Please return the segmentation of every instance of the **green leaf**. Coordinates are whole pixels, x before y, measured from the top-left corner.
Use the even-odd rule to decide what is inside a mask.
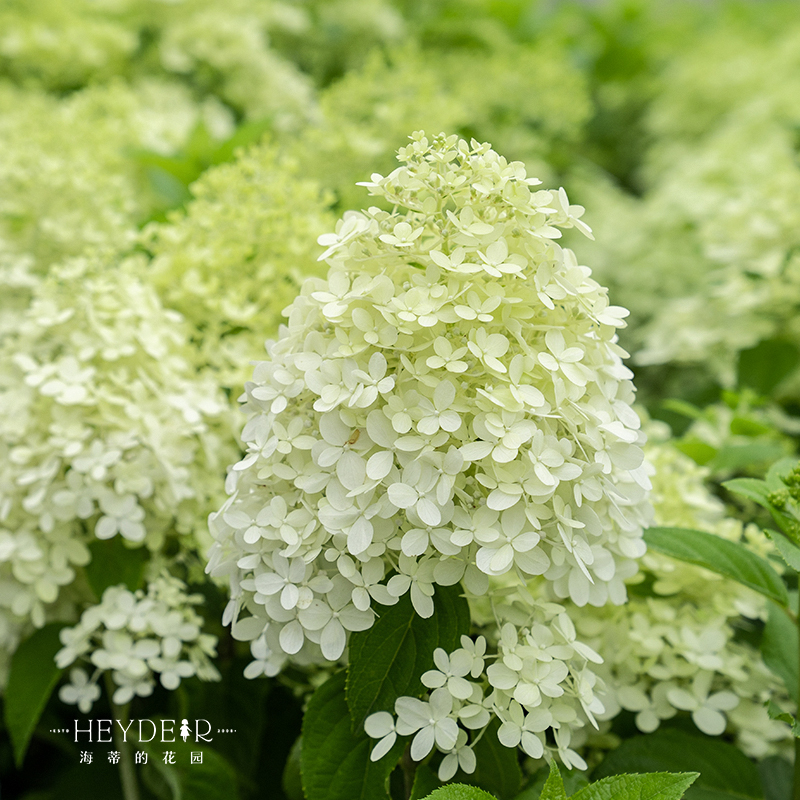
[[[752,478],[738,478],[723,482],[722,486],[734,493],[756,502],[757,504],[769,509],[771,505],[768,500],[770,489],[765,481]]]
[[[785,800],[791,796],[793,780],[793,766],[785,759],[779,756],[770,756],[759,763],[759,769],[764,789],[765,800]]]
[[[797,457],[787,456],[772,464],[768,470],[765,477],[765,481],[769,489],[774,491],[785,488],[783,478],[787,477],[791,471],[798,463]]]
[[[800,738],[800,724],[795,716],[782,710],[771,698],[766,705],[768,714],[770,719],[784,722],[790,725],[793,734],[795,738]]]
[[[38,630],[20,644],[11,659],[8,682],[5,694],[5,721],[11,739],[17,766],[21,766],[35,727],[62,672],[55,664],[54,656],[62,646],[58,636],[63,623],[51,623]]]
[[[616,750],[611,752],[593,773],[595,779],[628,773],[663,772],[679,773],[696,772],[700,775],[686,794],[687,800],[721,800],[749,798],[760,800],[763,796],[759,773],[754,763],[735,747],[717,738],[690,734],[674,728],[625,740]]]
[[[519,763],[517,748],[508,748],[501,744],[497,737],[497,732],[500,722],[495,718],[487,727],[480,739],[474,747],[477,765],[473,774],[467,776],[459,771],[457,778],[462,781],[472,783],[488,791],[502,800],[514,798],[519,792],[522,782],[522,773]]]
[[[761,464],[765,465],[782,456],[785,452],[785,447],[780,442],[764,441],[757,441],[744,444],[732,444],[723,446],[706,465],[713,471],[735,471]]]
[[[182,767],[180,771],[181,784],[184,800],[235,800],[240,796],[236,790],[237,782],[237,774],[231,765],[221,754],[210,748],[205,748],[201,750],[203,760],[201,764],[190,764],[188,758],[180,755]],[[195,744],[191,750],[199,750]]]
[[[773,673],[783,680],[791,698],[796,695],[800,681],[800,667],[798,653],[798,631],[796,626],[782,608],[771,602],[768,608],[768,618],[763,633],[761,645],[761,653],[765,663]]]
[[[435,790],[424,799],[427,800],[496,800],[493,796],[482,790],[476,787],[462,784],[449,784]]]
[[[244,123],[237,128],[233,135],[213,152],[212,159],[213,164],[220,164],[234,159],[237,150],[260,141],[273,125],[270,119],[261,119]]]
[[[388,779],[404,748],[404,740],[399,740],[388,754],[378,762],[370,762],[370,753],[375,743],[363,733],[355,734],[351,732],[350,717],[345,697],[345,674],[342,670],[314,692],[304,717],[302,730],[301,769],[303,789],[307,800],[377,800],[388,798]]]
[[[796,571],[800,572],[800,548],[782,534],[767,529],[765,532],[775,545],[781,557],[788,566]]]
[[[108,540],[94,540],[89,547],[92,557],[90,563],[84,568],[89,584],[99,601],[105,589],[111,586],[123,584],[133,591],[139,588],[149,553],[145,547],[128,547],[121,536],[116,536]]]
[[[572,796],[571,800],[681,800],[689,787],[699,776],[698,772],[676,774],[662,772],[648,774],[618,775],[605,778],[589,786]]]
[[[559,769],[555,761],[551,761],[550,766],[550,773],[542,789],[540,800],[566,800],[567,797],[563,781],[561,777]]]
[[[514,800],[539,800],[544,785],[549,777],[549,768],[545,767],[538,770]],[[559,773],[564,785],[564,789],[568,797],[588,785],[587,773],[576,769],[566,769],[559,768]]]
[[[768,510],[775,521],[787,537],[796,544],[800,546],[800,538],[797,534],[794,520],[772,504],[768,498],[774,489],[765,481],[748,478],[741,478],[727,481],[722,484],[725,488],[734,493],[749,499]]]
[[[702,466],[707,465],[718,453],[718,449],[699,440],[693,439],[686,439],[677,442],[675,446],[681,452],[682,452],[698,464]]]
[[[405,695],[415,696],[424,690],[420,678],[425,671],[433,667],[433,653],[436,647],[441,647],[450,652],[458,647],[461,635],[469,633],[470,621],[468,603],[461,595],[461,586],[449,587],[437,587],[434,597],[435,614],[425,620],[415,612],[408,593],[396,605],[385,608],[376,622],[369,630],[352,634],[349,646],[350,661],[347,672],[346,694],[354,731],[362,730],[364,720],[371,712],[383,710],[393,711],[395,699]]]
[[[304,800],[302,785],[302,780],[300,767],[302,744],[302,737],[298,737],[291,749],[290,753],[284,768],[282,780],[282,787],[288,800]]]
[[[441,784],[435,771],[427,763],[420,763],[415,770],[411,793],[408,800],[421,800],[440,787]]]
[[[787,590],[782,580],[769,563],[742,545],[705,532],[679,528],[651,528],[644,532],[647,546],[658,552],[705,568],[741,583],[784,606],[788,604]]]
[[[730,423],[730,432],[734,435],[741,435],[751,437],[755,437],[773,434],[776,429],[760,421],[741,416],[735,416]]]
[[[239,800],[237,772],[231,763],[222,755],[214,749],[189,741],[183,742],[178,739],[166,746],[155,742],[138,744],[148,755],[147,770],[143,770],[143,778],[149,789],[160,797],[170,797],[174,800]],[[176,752],[175,765],[164,764],[164,750],[170,750]],[[194,752],[201,752],[201,763],[191,763],[191,755]]]
[[[789,341],[778,339],[760,341],[755,347],[740,352],[738,368],[738,382],[740,386],[747,386],[767,397],[797,366],[800,361],[800,354],[795,344]]]

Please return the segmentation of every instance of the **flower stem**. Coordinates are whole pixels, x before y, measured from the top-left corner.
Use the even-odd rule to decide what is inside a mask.
[[[131,744],[122,733],[122,728],[128,729],[130,703],[120,706],[114,703],[112,699],[114,688],[109,673],[105,673],[106,687],[114,719],[113,724],[113,736],[116,748],[120,753],[120,777],[122,789],[123,800],[141,800],[134,765],[134,758]],[[117,719],[123,727],[116,723]]]
[[[412,793],[417,764],[410,758],[410,744],[404,752],[400,762],[403,771],[405,796],[406,800],[410,798]]]

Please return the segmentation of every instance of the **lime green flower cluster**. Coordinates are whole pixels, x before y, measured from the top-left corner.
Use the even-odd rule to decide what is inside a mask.
[[[196,371],[193,351],[179,316],[162,308],[154,291],[137,277],[144,269],[143,258],[115,259],[110,264],[98,257],[81,257],[59,264],[34,289],[31,303],[21,316],[17,333],[5,335],[0,343],[0,401],[4,410],[0,425],[0,576],[2,605],[15,622],[42,626],[64,588],[72,585],[78,568],[90,562],[89,542],[119,536],[131,545],[159,551],[168,537],[178,537],[178,548],[195,554],[207,539],[205,516],[219,501],[219,475],[236,452],[228,403],[212,378]]]
[[[128,154],[137,148],[167,155],[182,144],[199,121],[214,118],[221,137],[229,135],[233,123],[222,109],[210,102],[199,106],[183,86],[162,82],[146,81],[133,87],[120,82],[81,91],[61,100],[35,90],[23,90],[4,83],[0,85],[0,182],[4,186],[0,202],[0,242],[5,253],[0,259],[3,282],[13,279],[26,264],[29,272],[43,275],[53,261],[80,253],[87,247],[122,247],[135,241],[135,224],[148,214],[153,200],[143,172]]]
[[[236,161],[207,171],[192,187],[194,198],[184,213],[172,214],[168,223],[150,225],[143,233],[142,242],[152,255],[147,277],[159,292],[165,305],[179,311],[194,327],[193,337],[198,346],[200,362],[217,368],[222,385],[239,389],[247,377],[243,365],[264,351],[264,340],[277,332],[282,310],[291,303],[306,275],[321,274],[316,239],[334,223],[328,210],[329,198],[315,182],[303,176],[295,159],[280,154],[274,145],[264,144],[243,152]]]
[[[11,1],[0,10],[0,72],[24,86],[37,86],[54,91],[69,90],[119,77],[129,81],[144,77],[177,79],[202,97],[215,97],[248,118],[269,117],[278,128],[292,127],[307,119],[313,110],[312,83],[287,59],[270,46],[269,33],[271,29],[303,30],[308,24],[307,14],[284,3],[235,0],[222,4],[213,0],[77,0],[66,4],[53,0]]]

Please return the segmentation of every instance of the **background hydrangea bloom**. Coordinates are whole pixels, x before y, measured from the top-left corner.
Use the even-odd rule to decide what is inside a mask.
[[[118,261],[113,272],[102,258],[65,261],[38,285],[14,335],[5,335],[0,346],[0,395],[5,412],[0,427],[0,573],[6,587],[1,602],[15,620],[41,627],[63,588],[72,585],[77,568],[90,562],[90,542],[119,536],[130,544],[159,552],[167,537],[177,536],[184,553],[195,555],[207,540],[204,517],[218,500],[219,488],[215,472],[236,452],[227,402],[210,377],[196,374],[192,350],[178,314],[162,309],[154,292],[137,277],[142,260]]]
[[[587,609],[575,617],[580,635],[605,658],[598,671],[606,683],[604,718],[611,718],[623,709],[636,713],[635,724],[644,732],[650,732],[682,710],[691,712],[694,723],[702,732],[715,736],[727,730],[736,735],[740,747],[754,758],[785,750],[791,731],[768,717],[764,703],[771,697],[790,703],[779,680],[769,672],[758,650],[736,633],[744,618],[752,621],[767,618],[767,600],[747,588],[714,573],[650,552],[642,560],[642,571],[636,579],[653,588],[640,592],[634,583],[629,600],[622,608]],[[744,541],[758,554],[765,555],[770,546],[761,530],[725,516],[725,506],[702,485],[707,472],[666,442],[662,431],[652,424],[649,429],[658,441],[645,449],[652,466],[653,491],[652,496],[657,524],[709,531],[729,541]]]
[[[234,162],[210,169],[192,187],[193,198],[185,212],[171,214],[168,222],[149,226],[142,235],[143,244],[152,255],[147,277],[158,290],[165,305],[180,312],[194,327],[193,339],[198,346],[200,363],[217,368],[224,386],[241,386],[246,377],[243,365],[263,348],[264,334],[277,332],[283,308],[292,300],[305,276],[321,272],[317,262],[316,238],[333,224],[327,209],[330,200],[317,183],[301,175],[296,161],[280,153],[274,145],[263,144],[244,151]]]

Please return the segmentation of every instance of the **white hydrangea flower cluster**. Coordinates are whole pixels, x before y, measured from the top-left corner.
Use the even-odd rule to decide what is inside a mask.
[[[74,581],[77,569],[90,561],[89,541],[120,536],[133,546],[145,544],[152,552],[160,549],[167,536],[178,535],[183,553],[196,552],[208,535],[203,521],[220,496],[216,477],[224,462],[237,454],[229,406],[211,378],[195,372],[192,349],[177,314],[162,309],[154,292],[135,275],[143,268],[141,258],[115,261],[113,271],[103,259],[74,259],[58,266],[36,288],[16,333],[0,339],[0,401],[4,409],[0,426],[0,603],[19,622],[41,626],[63,589]]]
[[[245,457],[229,472],[229,500],[210,520],[215,539],[208,568],[212,575],[230,577],[231,600],[224,616],[236,638],[250,641],[254,659],[247,676],[274,675],[290,660],[299,664],[341,659],[349,632],[370,628],[374,619],[373,601],[387,606],[408,593],[418,615],[431,616],[435,586],[462,583],[470,596],[483,596],[496,575],[518,585],[525,611],[510,612],[498,646],[504,660],[488,673],[494,699],[469,703],[477,708],[501,707],[510,726],[520,721],[529,707],[535,740],[552,727],[565,761],[570,762],[570,728],[598,710],[585,650],[574,641],[574,629],[558,603],[532,604],[524,584],[536,575],[554,598],[571,598],[577,605],[619,603],[644,551],[642,528],[650,516],[638,418],[631,408],[633,390],[615,337],[625,311],[608,305],[606,293],[557,241],[561,228],[585,227],[563,191],[540,191],[519,162],[509,163],[485,144],[417,133],[399,157],[404,164],[387,177],[374,175],[368,187],[396,208],[346,214],[334,233],[320,237],[330,269],[327,281],[310,279],[288,312],[288,323],[246,387]],[[447,724],[419,740],[467,748],[466,739]],[[433,701],[443,718],[464,719],[463,704],[471,696]],[[437,654],[437,662],[462,664],[464,654]],[[571,702],[550,701],[570,692]]]
[[[85,715],[100,696],[99,677],[108,671],[116,688],[112,698],[114,704],[123,705],[136,696],[145,697],[153,693],[157,677],[164,689],[175,690],[183,679],[197,676],[203,680],[219,680],[219,675],[210,659],[216,655],[216,637],[202,632],[202,619],[193,608],[204,600],[201,595],[188,595],[184,583],[171,575],[163,574],[147,584],[147,591],[132,592],[123,585],[109,587],[104,592],[100,603],[84,610],[78,625],[61,629],[60,638],[63,645],[54,658],[58,667],[63,669],[86,661],[95,669],[90,677],[80,665],[71,669],[69,682],[60,688],[59,697],[65,703],[76,704]]]
[[[562,605],[536,598],[523,586],[509,587],[495,596],[507,595],[502,603],[490,601],[496,620],[509,620],[495,626],[488,655],[486,637],[461,637],[461,647],[449,654],[439,647],[434,654],[435,668],[423,674],[422,683],[432,691],[422,699],[404,696],[395,701],[395,718],[386,710],[370,715],[364,723],[368,736],[380,739],[371,752],[373,762],[387,753],[398,735],[412,736],[410,755],[416,762],[425,758],[435,748],[444,755],[437,770],[440,780],[450,780],[458,769],[471,774],[477,765],[474,747],[483,735],[495,735],[486,730],[491,721],[498,720],[497,737],[505,747],[518,747],[535,760],[547,753],[557,754],[567,768],[586,769],[586,763],[573,746],[574,734],[588,723],[597,726],[596,716],[605,710],[601,699],[603,684],[591,667],[603,661],[593,649],[577,640],[575,626]]]
[[[622,709],[635,713],[636,727],[649,733],[681,711],[690,712],[695,725],[707,735],[735,734],[743,751],[754,757],[763,757],[784,747],[791,735],[786,726],[769,719],[764,704],[771,696],[791,705],[780,682],[765,665],[758,650],[736,635],[740,618],[766,619],[766,600],[744,586],[702,569],[649,551],[642,560],[642,571],[638,576],[650,590],[639,593],[633,585],[629,602],[618,608],[571,610],[581,637],[605,658],[597,673],[603,677],[607,691],[601,698],[607,709],[600,717],[611,720]],[[657,524],[710,531],[733,542],[742,540],[763,557],[772,547],[756,526],[744,527],[739,521],[725,517],[724,505],[702,485],[707,472],[664,440],[647,446],[647,458],[653,465],[653,500]],[[658,427],[651,423],[647,433],[658,438]]]

